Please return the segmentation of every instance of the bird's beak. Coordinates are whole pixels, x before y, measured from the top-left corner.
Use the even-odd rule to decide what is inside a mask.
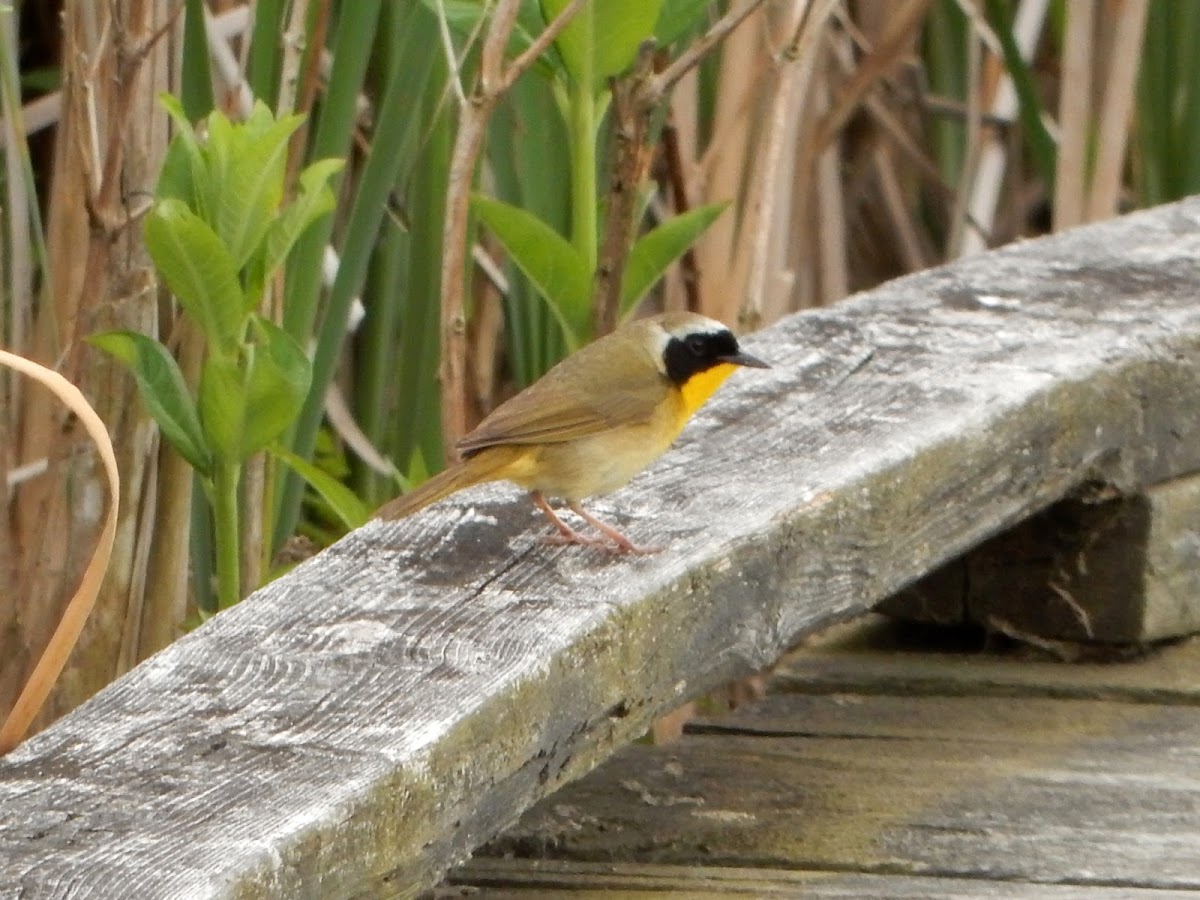
[[[740,351],[735,354],[726,355],[719,358],[721,362],[744,367],[763,368],[772,368],[769,364],[745,352]]]

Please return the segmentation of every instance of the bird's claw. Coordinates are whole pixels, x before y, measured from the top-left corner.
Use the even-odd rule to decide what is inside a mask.
[[[546,535],[541,538],[542,543],[555,546],[567,546],[571,545],[586,546],[615,555],[629,554],[634,555],[650,555],[662,552],[662,547],[642,547],[627,540],[620,542],[612,541],[597,537],[591,537],[572,531],[570,535],[559,532]]]

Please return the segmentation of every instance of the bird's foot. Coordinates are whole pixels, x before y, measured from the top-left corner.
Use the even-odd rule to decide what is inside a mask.
[[[620,554],[625,553],[632,555],[640,555],[644,556],[653,555],[663,552],[664,548],[659,546],[645,546],[634,544],[626,539],[622,542],[612,544],[613,552]]]
[[[614,550],[613,545],[601,538],[584,535],[572,529],[567,533],[561,531],[542,536],[541,543],[554,546],[564,546],[575,545],[592,547],[603,550]]]
[[[661,547],[643,547],[635,544],[618,530],[592,515],[583,509],[581,505],[576,502],[569,504],[569,508],[608,538],[612,543],[613,552],[640,555],[651,555],[662,551]]]
[[[662,548],[658,547],[644,547],[634,544],[627,539],[622,539],[620,542],[599,537],[591,537],[580,533],[572,529],[570,535],[560,532],[546,535],[541,538],[542,543],[555,546],[574,545],[591,547],[600,551],[616,555],[624,554],[639,555],[649,555],[661,552]]]
[[[571,527],[557,515],[540,492],[531,492],[531,499],[546,516],[556,529],[557,533],[544,537],[542,542],[557,545],[578,545],[592,547],[605,552],[616,554],[648,555],[660,552],[662,548],[654,547],[642,547],[635,544],[616,529],[593,516],[581,507],[578,502],[569,503],[569,508],[602,534],[604,538],[592,537],[582,534]]]

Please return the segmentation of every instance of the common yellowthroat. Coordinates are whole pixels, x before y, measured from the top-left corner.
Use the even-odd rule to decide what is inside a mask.
[[[619,552],[650,553],[583,509],[580,500],[617,490],[666,450],[692,415],[737,367],[768,368],[767,364],[741,350],[733,333],[720,322],[691,313],[667,313],[631,322],[564,359],[534,383],[499,406],[457,444],[463,458],[416,489],[384,505],[376,515],[387,520],[405,517],[462,489],[485,482],[508,480],[531,492],[531,499],[558,530],[553,542],[583,544]],[[564,522],[549,505],[547,497],[561,498],[570,509],[608,539],[584,536]]]

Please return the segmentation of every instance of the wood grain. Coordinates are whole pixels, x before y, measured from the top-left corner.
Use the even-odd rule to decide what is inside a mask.
[[[1188,707],[1033,698],[925,697],[782,694],[731,718],[698,722],[673,746],[628,746],[597,771],[539,804],[484,851],[488,855],[634,864],[889,874],[1020,884],[1036,883],[1200,892],[1200,709]],[[454,876],[469,883],[472,868]]]
[[[477,488],[403,523],[371,523],[151,659],[0,763],[0,884],[25,896],[91,898],[411,896],[545,794],[588,771],[681,701],[767,664],[809,630],[857,614],[918,576],[1090,481],[1130,490],[1200,468],[1200,201],[1189,201],[899,280],[835,309],[796,316],[745,342],[776,368],[737,374],[659,464],[595,509],[639,542],[670,548],[655,557],[631,559],[542,546],[536,512],[510,489]]]

